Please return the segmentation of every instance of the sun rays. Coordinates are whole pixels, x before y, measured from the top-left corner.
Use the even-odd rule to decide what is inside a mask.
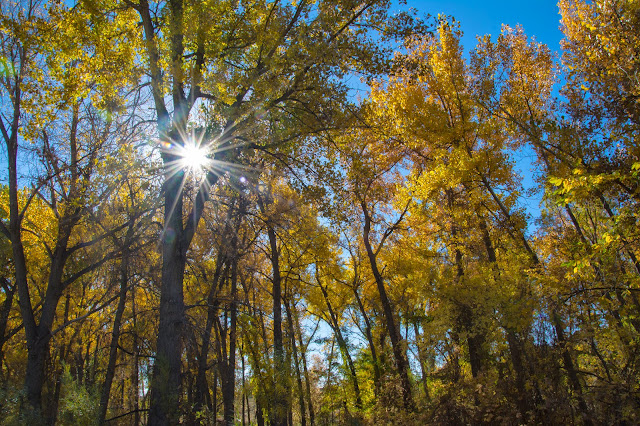
[[[205,131],[191,131],[187,133],[181,132],[178,142],[161,142],[160,147],[164,160],[164,169],[166,178],[169,179],[178,176],[182,176],[182,187],[190,182],[197,186],[208,185],[209,180],[206,176],[211,175],[221,178],[225,176],[231,178],[240,179],[244,173],[250,173],[255,169],[253,167],[229,161],[234,154],[229,155],[229,151],[235,150],[243,147],[247,143],[234,141],[234,143],[223,134],[213,138],[205,136]]]
[[[160,141],[160,150],[162,154],[164,165],[165,182],[173,181],[174,185],[178,185],[179,196],[169,207],[169,216],[174,214],[178,198],[182,198],[190,204],[195,201],[196,196],[207,199],[216,184],[228,185],[237,190],[246,185],[248,181],[246,176],[255,174],[256,168],[248,165],[238,164],[238,151],[247,143],[227,138],[222,134],[213,138],[204,131],[181,132],[178,142]]]
[[[209,162],[208,153],[206,147],[201,145],[199,146],[191,141],[187,141],[179,154],[180,158],[180,162],[184,169],[195,175],[201,173],[206,170]]]

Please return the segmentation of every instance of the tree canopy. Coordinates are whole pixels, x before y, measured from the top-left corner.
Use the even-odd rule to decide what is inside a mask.
[[[555,53],[519,27],[504,26],[500,35],[478,37],[476,46],[463,46],[459,23],[449,16],[432,17],[385,0],[207,1],[94,0],[79,2],[12,0],[0,4],[0,161],[0,424],[301,425],[330,424],[633,424],[640,421],[640,237],[637,224],[640,196],[640,4],[626,0],[559,1],[562,50]],[[524,170],[517,157],[528,154],[536,170]],[[523,179],[535,180],[534,188],[524,188]]]

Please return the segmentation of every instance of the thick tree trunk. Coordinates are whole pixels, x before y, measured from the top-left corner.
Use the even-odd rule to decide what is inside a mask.
[[[10,133],[9,138],[3,131],[7,152],[9,207],[9,224],[8,229],[12,250],[12,257],[19,304],[25,330],[25,336],[27,344],[27,367],[24,386],[28,403],[37,414],[41,413],[42,406],[41,395],[44,371],[44,352],[47,342],[43,342],[37,326],[31,302],[27,274],[26,260],[22,238],[22,218],[18,198],[17,157],[18,153],[18,133],[20,125],[21,107],[21,85],[24,64],[22,58],[19,64],[19,72],[13,88],[13,114],[10,124]],[[21,53],[25,53],[22,47]]]
[[[256,402],[256,421],[258,426],[264,426],[265,424],[264,417],[262,411],[262,407],[258,399]]]
[[[21,87],[25,63],[24,46],[20,46],[20,62],[17,68],[18,72],[12,90],[13,108],[9,134],[4,126],[2,134],[6,144],[7,152],[9,207],[9,228],[3,230],[11,242],[13,263],[20,310],[24,326],[27,349],[27,361],[24,387],[27,400],[32,410],[38,415],[42,414],[42,391],[45,379],[45,363],[48,355],[52,328],[59,300],[64,289],[62,280],[64,267],[68,257],[67,246],[71,233],[81,214],[81,207],[69,208],[64,215],[58,217],[58,226],[55,246],[50,256],[50,268],[46,291],[40,312],[39,324],[36,320],[30,296],[29,285],[27,280],[28,272],[22,237],[22,222],[24,213],[20,209],[18,191],[20,186],[17,177],[18,137],[21,113]],[[76,135],[79,120],[78,113],[78,103],[74,103],[72,110],[69,138],[71,155],[69,160],[71,177],[67,187],[67,200],[75,202],[78,195],[78,175]]]
[[[41,412],[42,406],[42,390],[44,382],[44,367],[48,351],[48,345],[49,339],[40,338],[28,347],[27,364],[27,373],[25,377],[25,384],[27,400],[31,406],[39,412]]]
[[[515,374],[515,382],[518,393],[518,408],[525,422],[527,418],[527,414],[531,409],[529,393],[526,388],[526,373],[523,361],[523,356],[522,343],[516,334],[510,330],[506,330],[507,340],[512,363]]]
[[[194,394],[195,396],[195,376],[193,373],[193,369],[189,367],[197,364],[197,356],[198,348],[193,328],[189,327],[186,331],[189,335],[185,336],[185,341],[189,341],[185,348],[186,354],[186,365],[190,366],[183,371],[183,386],[185,387],[186,401],[186,407],[195,407]],[[183,424],[186,426],[195,426],[199,424],[196,419],[197,410],[192,409],[183,410]]]
[[[180,423],[181,372],[184,319],[184,304],[183,285],[185,262],[184,234],[182,221],[183,201],[181,187],[184,171],[173,174],[167,174],[165,182],[165,200],[164,231],[162,249],[162,281],[159,311],[159,328],[150,391],[149,426],[167,426]]]
[[[80,329],[77,329],[66,344],[65,339],[66,341],[64,329],[61,333],[62,344],[59,350],[59,364],[58,369],[54,374],[55,384],[53,394],[49,403],[45,410],[46,415],[50,421],[51,424],[55,424],[57,419],[59,402],[62,385],[63,368],[67,361],[67,356]],[[63,322],[66,323],[69,317],[70,303],[71,296],[67,293],[65,300],[65,304]],[[76,370],[76,376],[77,378],[82,370]],[[79,346],[83,345],[81,340]]]
[[[466,333],[467,337],[467,345],[469,353],[469,360],[472,372],[472,377],[477,378],[482,371],[484,366],[483,364],[485,356],[483,348],[485,340],[483,331],[477,329],[474,312],[469,306],[463,303],[459,303],[457,304],[459,311],[457,321],[461,327]]]
[[[26,259],[22,242],[21,227],[22,219],[19,214],[17,172],[16,163],[18,146],[17,139],[17,117],[19,113],[19,98],[18,96],[16,110],[16,128],[12,129],[11,139],[7,141],[7,151],[9,166],[9,203],[10,215],[9,228],[12,250],[16,284],[18,292],[20,309],[25,329],[25,336],[27,343],[27,366],[24,385],[28,403],[37,414],[41,413],[42,407],[41,393],[44,380],[44,372],[45,352],[48,348],[48,337],[45,341],[40,335],[39,327],[37,327],[30,298],[29,286],[27,280],[27,272]]]
[[[179,424],[181,391],[181,363],[183,343],[184,313],[183,281],[187,250],[199,222],[204,204],[208,197],[209,188],[215,184],[217,177],[207,174],[206,182],[195,198],[193,210],[187,217],[187,226],[183,227],[183,188],[184,170],[175,171],[176,154],[163,151],[162,156],[165,169],[164,184],[164,226],[162,242],[162,265],[159,314],[159,324],[156,350],[150,387],[150,397],[149,426]],[[148,0],[141,0],[135,7],[141,17],[151,77],[151,85],[157,117],[158,134],[161,139],[180,146],[184,144],[183,137],[192,103],[183,93],[182,69],[184,48],[183,4],[181,0],[168,1],[168,19],[172,34],[169,41],[171,75],[174,79],[171,86],[173,118],[168,111],[163,90],[163,76],[159,65],[160,57],[156,37],[156,30],[152,17]]]
[[[58,232],[61,236],[53,253],[48,283],[39,323],[36,328],[35,336],[27,337],[27,348],[28,352],[25,384],[27,399],[33,408],[42,413],[42,391],[45,380],[45,365],[49,352],[49,345],[52,337],[51,332],[58,304],[62,294],[62,278],[63,270],[66,259],[66,247],[72,227],[62,223]]]

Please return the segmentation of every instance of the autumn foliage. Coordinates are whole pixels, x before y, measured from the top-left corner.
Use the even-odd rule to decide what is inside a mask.
[[[500,35],[478,37],[476,46],[462,46],[460,25],[451,17],[421,18],[384,0],[259,1],[101,0],[78,2],[11,0],[0,5],[0,130],[2,139],[0,185],[0,424],[300,425],[329,424],[638,424],[640,416],[640,3],[629,0],[560,1],[562,51],[554,52],[518,28],[504,26]],[[356,98],[353,85],[368,95]]]

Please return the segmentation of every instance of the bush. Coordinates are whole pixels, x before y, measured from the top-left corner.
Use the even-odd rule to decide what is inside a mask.
[[[62,378],[62,396],[60,401],[57,424],[63,426],[90,426],[98,424],[99,412],[99,392],[95,389],[88,389],[72,378],[68,367],[65,367]]]

